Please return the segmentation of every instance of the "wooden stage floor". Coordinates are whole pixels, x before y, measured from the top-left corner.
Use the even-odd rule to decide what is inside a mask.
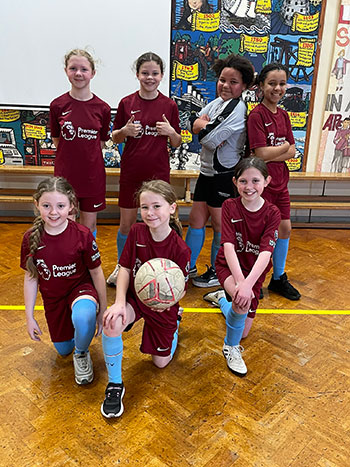
[[[225,323],[221,314],[201,299],[206,290],[190,287],[181,305],[186,308],[196,308],[195,312],[186,312],[180,327],[179,345],[173,361],[166,369],[160,370],[152,365],[149,357],[138,351],[142,327],[140,322],[124,338],[123,378],[126,388],[124,413],[120,419],[107,421],[99,414],[107,379],[100,338],[94,339],[91,349],[96,378],[90,386],[80,387],[74,383],[72,357],[62,358],[57,355],[50,341],[42,311],[37,311],[36,316],[44,333],[41,344],[31,341],[26,332],[23,305],[23,272],[19,267],[19,249],[22,236],[29,225],[1,223],[0,286],[0,466],[120,466],[278,466],[349,466],[350,424],[350,280],[350,239],[348,230],[293,230],[287,268],[291,281],[303,294],[299,302],[291,302],[267,291],[268,277],[264,290],[265,295],[249,336],[242,343],[245,348],[244,358],[248,368],[247,377],[239,378],[230,373],[221,352],[225,331]],[[98,240],[106,276],[114,268],[116,226],[98,226]],[[203,272],[210,255],[210,233],[198,268]],[[114,301],[114,289],[108,289],[109,305]]]

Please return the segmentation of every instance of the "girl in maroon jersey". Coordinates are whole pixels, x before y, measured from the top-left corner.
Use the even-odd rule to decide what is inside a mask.
[[[226,318],[226,335],[223,348],[223,352],[229,369],[234,373],[243,377],[248,371],[241,355],[243,348],[239,345],[244,331],[246,336],[252,323],[258,305],[260,289],[267,273],[271,267],[271,257],[278,235],[278,228],[280,221],[280,214],[278,208],[262,197],[263,190],[271,181],[265,162],[255,157],[241,160],[236,166],[233,181],[237,188],[240,197],[226,200],[223,204],[222,211],[222,234],[221,239],[222,245],[218,253],[215,264],[218,278],[224,289],[204,295],[204,299],[219,307]]]
[[[33,196],[35,207],[39,214],[30,230],[25,233],[21,249],[21,267],[25,269],[24,290],[25,306],[28,335],[35,341],[40,341],[41,330],[33,315],[38,286],[42,295],[47,323],[52,341],[59,354],[65,356],[70,354],[75,349],[73,357],[76,384],[87,384],[93,380],[93,367],[89,351],[89,346],[94,334],[99,335],[102,330],[102,317],[107,305],[105,282],[101,264],[99,251],[93,236],[88,228],[69,219],[68,216],[76,212],[77,202],[73,188],[63,177],[51,177],[39,183],[37,191]]]
[[[108,372],[109,381],[105,393],[105,399],[101,407],[102,414],[107,418],[120,416],[124,411],[122,400],[125,391],[122,379],[122,360],[123,348],[122,333],[130,329],[133,324],[140,318],[144,319],[142,342],[140,349],[144,353],[151,354],[153,363],[159,368],[163,368],[171,361],[177,346],[179,318],[179,305],[177,304],[162,312],[157,312],[144,305],[137,297],[134,286],[134,279],[137,271],[142,264],[153,258],[167,258],[177,263],[182,270],[187,281],[189,268],[190,250],[181,237],[181,224],[175,216],[176,204],[176,196],[174,191],[168,183],[161,180],[152,180],[142,184],[137,197],[139,201],[143,223],[136,223],[132,226],[120,259],[120,269],[117,276],[116,301],[104,314],[102,340],[105,360]]]
[[[297,289],[291,285],[284,270],[289,246],[289,240],[291,232],[290,209],[290,198],[288,188],[289,170],[285,161],[295,156],[295,144],[288,113],[277,105],[285,94],[287,88],[288,68],[279,63],[270,63],[264,67],[258,77],[258,83],[263,94],[262,102],[254,108],[248,117],[247,123],[249,144],[255,155],[266,162],[272,180],[264,192],[263,197],[278,207],[281,213],[281,223],[279,227],[279,237],[273,255],[273,274],[268,288],[291,300],[299,300],[301,296]]]
[[[102,148],[109,137],[109,131],[111,116],[109,105],[92,93],[90,89],[90,81],[95,75],[95,64],[91,55],[86,50],[74,49],[65,56],[65,71],[71,86],[71,90],[55,99],[50,103],[50,126],[52,139],[57,149],[55,161],[55,175],[65,177],[73,187],[78,199],[80,211],[80,223],[88,227],[96,238],[96,224],[97,212],[105,209],[106,178]]]
[[[137,207],[135,200],[135,194],[144,180],[159,179],[170,182],[170,168],[168,142],[175,147],[181,144],[178,109],[176,103],[171,99],[163,95],[158,89],[164,73],[164,65],[162,59],[151,51],[140,56],[135,63],[136,76],[140,84],[140,89],[134,93],[123,98],[119,104],[113,127],[112,138],[115,143],[121,143],[125,141],[125,146],[122,154],[119,195],[120,223],[117,239],[118,260],[120,257],[132,224],[136,221]],[[118,267],[112,273],[107,280],[107,284],[115,286]]]

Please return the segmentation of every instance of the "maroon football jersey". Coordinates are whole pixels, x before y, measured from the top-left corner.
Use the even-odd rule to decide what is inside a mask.
[[[106,178],[101,143],[109,139],[109,130],[111,115],[109,105],[94,95],[92,99],[85,101],[80,101],[71,97],[67,92],[50,103],[50,125],[52,137],[60,138],[55,160],[55,175],[65,177],[72,185],[78,197],[93,197],[101,194],[105,195],[106,187]]]
[[[271,146],[278,146],[282,144],[286,141],[293,145],[295,144],[294,138],[288,114],[286,111],[278,107],[276,113],[271,112],[264,104],[260,104],[252,110],[248,117],[247,126],[250,149]],[[286,164],[283,160],[282,162],[267,162],[269,174],[272,178],[270,183],[265,190],[268,191],[277,192],[287,187],[289,179],[289,171]]]
[[[267,201],[265,201],[262,207],[257,212],[250,212],[244,207],[240,198],[229,199],[224,202],[222,209],[222,225],[221,244],[228,243],[233,244],[244,276],[246,277],[250,272],[260,252],[265,251],[273,252],[278,235],[278,227],[280,223],[280,213],[277,207]],[[218,258],[224,259],[223,245],[218,252]],[[263,273],[264,277],[271,267],[271,261]]]
[[[38,277],[39,289],[44,299],[57,298],[67,296],[76,287],[83,283],[93,283],[88,269],[94,269],[101,265],[100,254],[97,245],[92,234],[88,228],[73,221],[69,220],[67,228],[63,232],[58,235],[51,235],[44,231],[40,244],[34,256],[34,262],[38,271]],[[30,230],[25,233],[22,241],[20,266],[26,270],[26,261],[30,251],[29,246],[29,242]]]
[[[130,179],[134,182],[140,182],[155,178],[169,182],[170,172],[169,154],[167,146],[168,136],[161,136],[157,134],[156,123],[158,121],[163,122],[163,113],[176,132],[180,134],[178,107],[173,100],[165,96],[160,91],[156,98],[151,100],[147,100],[140,97],[138,91],[121,99],[114,121],[113,130],[122,128],[133,115],[135,119],[133,123],[139,123],[142,127],[140,134],[136,137],[128,137],[123,152],[121,160],[121,179],[126,181]]]

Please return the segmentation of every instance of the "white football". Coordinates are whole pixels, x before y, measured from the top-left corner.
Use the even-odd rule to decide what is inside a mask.
[[[170,307],[179,301],[183,293],[185,286],[185,279],[181,268],[174,262],[165,258],[154,258],[141,265],[136,274],[134,284],[136,293],[139,299],[147,306],[158,310],[163,310]]]

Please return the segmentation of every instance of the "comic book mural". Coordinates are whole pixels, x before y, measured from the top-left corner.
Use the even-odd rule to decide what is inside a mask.
[[[0,109],[0,165],[3,164],[15,166],[32,165],[39,165],[43,166],[54,165],[55,153],[55,147],[52,141],[49,126],[49,110],[36,110],[32,109],[26,110]],[[103,153],[106,167],[120,167],[120,154],[117,146],[110,140],[105,143]],[[112,120],[114,119],[114,115],[112,115]]]
[[[320,172],[350,173],[350,0],[342,0],[340,10],[337,31],[335,39],[334,50],[331,73],[329,81],[327,101],[323,122],[321,141],[319,155],[316,170]]]
[[[186,130],[186,122],[190,115],[199,111],[210,101],[216,98],[216,78],[210,67],[216,58],[223,58],[232,53],[241,54],[252,62],[258,73],[266,63],[278,61],[289,67],[290,73],[288,89],[280,105],[289,113],[296,144],[296,157],[287,162],[291,171],[299,171],[302,167],[305,148],[306,129],[315,62],[319,23],[323,0],[172,0],[172,27],[170,95],[179,107],[182,136],[182,146],[173,153],[171,165],[175,169],[199,169],[199,154],[200,147],[197,137]],[[259,90],[249,90],[244,95],[249,111],[259,102]]]

